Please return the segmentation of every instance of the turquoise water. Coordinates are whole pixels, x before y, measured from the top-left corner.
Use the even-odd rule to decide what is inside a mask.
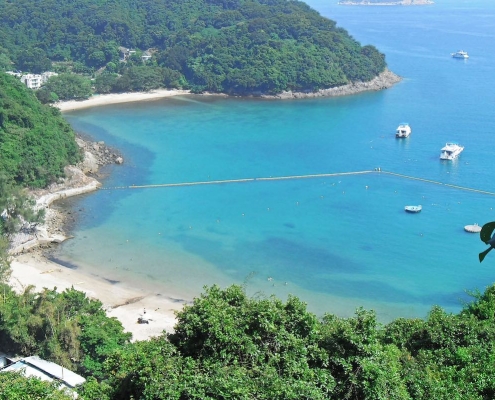
[[[480,265],[476,255],[486,247],[477,236],[463,232],[464,225],[495,220],[495,196],[382,174],[374,174],[278,181],[258,181],[217,185],[102,191],[76,199],[74,206],[80,217],[75,228],[75,238],[60,247],[57,256],[103,278],[144,286],[170,297],[189,299],[201,293],[203,285],[242,283],[252,295],[258,292],[285,297],[290,293],[300,296],[315,313],[332,312],[346,317],[359,306],[375,310],[384,322],[398,316],[425,316],[434,303],[454,312],[459,310],[468,290],[483,289],[495,280],[495,259],[489,257]],[[363,44],[373,43],[386,54],[390,69],[405,78],[392,89],[342,98],[287,101],[185,96],[149,102],[101,107],[64,114],[75,129],[121,149],[127,163],[113,168],[105,187],[373,170],[378,167],[383,170],[441,182],[495,192],[493,175],[495,148],[495,51],[495,4],[490,0],[442,2],[426,7],[343,7],[318,0],[309,3],[324,15],[334,19]],[[439,150],[448,141],[459,141],[466,149],[456,162],[440,162]],[[402,120],[410,123],[413,132],[407,140],[395,140],[395,129]],[[453,60],[449,53],[463,48],[470,53],[470,60]],[[403,206],[423,204],[422,214],[405,214]]]

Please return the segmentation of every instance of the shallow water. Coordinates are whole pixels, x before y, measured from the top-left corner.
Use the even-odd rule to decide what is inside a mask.
[[[434,303],[454,312],[460,309],[466,290],[483,289],[494,281],[494,261],[489,257],[480,265],[476,255],[486,247],[476,235],[464,233],[463,225],[495,220],[494,196],[376,172],[375,167],[391,172],[495,193],[493,178],[495,117],[495,55],[492,50],[495,27],[495,6],[487,0],[448,2],[422,7],[341,7],[318,0],[309,3],[324,15],[334,19],[364,44],[373,43],[386,54],[390,69],[405,78],[392,89],[342,98],[278,101],[185,96],[150,102],[101,107],[64,114],[75,128],[122,150],[127,163],[115,168],[105,183],[105,187],[360,171],[374,171],[367,174],[318,178],[145,189],[101,191],[75,200],[74,208],[82,215],[75,229],[76,237],[59,248],[57,257],[111,279],[145,285],[177,297],[191,298],[201,292],[203,285],[241,283],[250,291],[286,297],[290,293],[300,296],[313,312],[351,315],[358,306],[375,309],[383,322],[399,316],[424,316]],[[452,139],[466,146],[458,161],[440,162],[439,148]],[[395,140],[395,127],[404,120],[413,126],[409,139]],[[462,48],[470,53],[470,60],[452,60],[450,53]],[[404,205],[424,205],[421,214],[405,214]]]

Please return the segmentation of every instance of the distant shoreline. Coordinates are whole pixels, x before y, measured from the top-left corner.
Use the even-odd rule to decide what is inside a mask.
[[[274,95],[268,95],[261,93],[245,96],[249,98],[278,99],[298,99],[303,98],[326,97],[344,96],[356,94],[367,91],[377,91],[389,88],[403,79],[387,69],[369,82],[354,82],[349,84],[327,89],[322,89],[315,92],[291,92],[289,91]],[[168,89],[158,89],[150,92],[132,92],[95,95],[86,100],[78,101],[72,100],[55,103],[54,106],[63,112],[107,105],[154,100],[180,95],[191,95],[190,90]],[[196,96],[206,96],[211,95],[229,97],[243,97],[241,96],[232,96],[220,93],[204,93]]]
[[[338,1],[338,5],[362,6],[403,6],[426,5],[430,5],[435,3],[430,0],[405,0],[389,1],[385,1],[374,3],[370,2],[367,0],[359,0],[355,1],[351,0]]]

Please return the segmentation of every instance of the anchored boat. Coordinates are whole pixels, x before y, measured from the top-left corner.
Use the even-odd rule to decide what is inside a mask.
[[[470,57],[469,56],[468,53],[462,50],[460,50],[454,53],[451,53],[451,56],[454,58],[466,59]]]
[[[459,145],[458,143],[452,142],[448,142],[441,150],[440,159],[445,160],[455,160],[464,149],[464,147]]]
[[[405,211],[411,213],[417,213],[421,212],[422,208],[421,204],[416,206],[405,206]]]
[[[398,127],[396,131],[396,138],[406,138],[410,135],[411,131],[411,129],[408,123],[401,123]]]

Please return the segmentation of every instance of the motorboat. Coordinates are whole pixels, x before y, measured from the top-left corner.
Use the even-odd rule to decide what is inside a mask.
[[[421,204],[416,206],[405,206],[405,211],[411,213],[417,213],[421,212],[422,208]]]
[[[459,145],[458,143],[452,142],[447,142],[445,146],[441,149],[440,159],[445,160],[455,160],[464,149],[464,147]]]
[[[462,50],[460,50],[454,53],[451,53],[451,56],[454,58],[466,59],[470,57],[469,56],[467,52]]]
[[[402,123],[397,127],[396,134],[396,138],[407,138],[411,133],[411,129],[408,123]]]

